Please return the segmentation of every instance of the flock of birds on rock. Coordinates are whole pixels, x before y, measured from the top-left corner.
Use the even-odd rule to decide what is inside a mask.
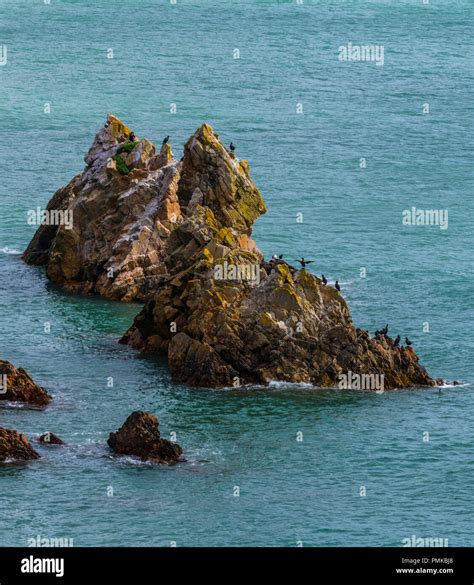
[[[382,336],[389,338],[388,335],[388,323],[384,328],[375,332],[375,338]],[[294,260],[299,263],[303,269],[308,265],[315,261],[301,257],[302,258]],[[274,254],[272,257],[272,261],[278,260],[283,262],[288,265],[290,269],[295,270],[287,262],[283,260],[283,254],[278,255]],[[399,347],[401,337],[398,335],[393,341],[393,347]],[[324,274],[321,274],[321,280],[323,285],[327,285],[328,281]],[[131,142],[135,141],[135,135],[132,131],[127,140]],[[405,337],[405,343],[407,347],[412,346],[412,341],[407,337]],[[337,291],[341,291],[341,288],[337,279],[334,285]],[[162,146],[168,143],[170,136],[168,135],[163,139]],[[231,141],[229,148],[231,152],[235,152],[235,146]]]
[[[375,331],[375,337],[385,337],[389,340],[392,340],[388,335],[389,327],[387,323],[386,326],[379,330]],[[271,259],[271,263],[276,261],[281,262],[285,264],[289,267],[291,272],[294,273],[295,269],[283,259],[283,254],[278,255],[274,254]],[[309,264],[315,262],[312,260],[306,259],[303,257],[294,261],[301,263],[300,264],[303,269]],[[391,342],[394,347],[400,347],[401,336],[397,334],[397,337]],[[405,343],[407,347],[411,346],[413,342],[407,337],[405,337]],[[323,285],[327,285],[328,281],[323,273],[320,280],[322,281]],[[341,288],[339,284],[338,280],[336,280],[334,285],[337,291],[341,291]],[[369,337],[369,332],[364,330],[364,336]]]
[[[299,259],[294,260],[299,263],[303,269],[309,264],[314,262],[313,260],[305,259],[303,256]],[[278,260],[282,261],[290,267],[290,269],[295,269],[290,266],[287,262],[283,260],[283,254],[278,255],[274,254],[272,257],[272,261]],[[328,281],[324,274],[321,275],[321,280],[324,285],[327,285]],[[337,291],[341,291],[341,288],[339,284],[338,280],[336,280],[334,285]]]
[[[376,338],[382,336],[387,337],[389,340],[390,338],[388,335],[388,329],[389,327],[387,323],[386,325],[383,329],[375,331],[375,336]],[[400,343],[401,338],[400,335],[396,335],[398,336],[393,340],[393,345],[394,347],[398,347]],[[407,337],[405,337],[405,343],[407,347],[409,347],[414,343]]]

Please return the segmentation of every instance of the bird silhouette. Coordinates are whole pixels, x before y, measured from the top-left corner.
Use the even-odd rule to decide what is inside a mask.
[[[315,261],[311,260],[305,260],[304,256],[303,258],[302,256],[301,259],[297,259],[296,261],[300,263],[303,269],[306,265]]]
[[[231,142],[229,147],[232,152],[236,151],[235,150],[235,145]]]
[[[167,136],[163,139],[162,145],[164,145],[168,143],[170,137],[169,135]]]
[[[335,286],[336,290],[341,291],[341,288],[337,280],[336,279]]]
[[[128,137],[128,139],[130,142],[134,142],[135,140],[135,134],[132,132],[131,132]]]
[[[400,335],[397,335],[397,336],[394,341],[394,346],[398,346],[400,342]]]
[[[386,326],[379,332],[383,335],[387,335],[388,333],[388,324],[386,324]]]
[[[410,338],[406,337],[405,338],[405,342],[407,346],[411,346],[412,345],[412,341],[408,339]]]
[[[322,274],[321,277],[321,279],[324,285],[328,284],[327,283],[327,280],[324,274]]]

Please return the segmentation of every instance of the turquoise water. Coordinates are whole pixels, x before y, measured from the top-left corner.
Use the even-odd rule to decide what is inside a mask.
[[[50,429],[65,440],[69,448],[38,448],[44,458],[28,465],[0,468],[0,545],[27,545],[29,537],[72,538],[75,545],[237,546],[355,545],[398,546],[409,537],[449,538],[449,545],[473,545],[473,421],[474,416],[473,267],[472,93],[472,41],[473,5],[470,0],[392,1],[305,0],[302,6],[290,1],[226,1],[76,0],[43,2],[0,1],[0,43],[8,46],[8,64],[0,67],[0,118],[3,132],[0,195],[0,356],[22,366],[54,395],[55,401],[44,411],[16,408],[0,409],[0,425],[26,432],[31,437]],[[290,260],[303,255],[316,259],[315,270],[340,281],[357,324],[373,331],[388,322],[392,332],[410,336],[430,374],[467,384],[461,387],[371,394],[278,386],[269,389],[199,390],[172,383],[164,361],[155,361],[116,343],[141,307],[67,295],[49,284],[42,270],[22,264],[19,255],[35,232],[26,222],[27,210],[45,205],[53,192],[84,167],[82,158],[109,110],[124,119],[137,134],[158,141],[168,133],[178,159],[184,141],[204,120],[212,124],[225,142],[233,141],[241,158],[247,158],[270,211],[255,225],[254,236],[265,254],[284,253]],[[157,413],[164,437],[175,431],[188,462],[174,467],[156,467],[110,456],[105,441],[134,408]],[[385,45],[385,64],[338,62],[338,47],[349,43]],[[449,228],[402,226],[402,210],[412,208],[449,210]],[[431,113],[422,115],[423,103],[429,103]],[[296,103],[303,103],[304,114],[296,114]],[[47,101],[52,113],[42,112]]]

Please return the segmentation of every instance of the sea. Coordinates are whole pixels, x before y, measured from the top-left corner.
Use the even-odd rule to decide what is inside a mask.
[[[0,466],[0,546],[28,546],[31,540],[63,538],[75,546],[268,546],[403,546],[407,538],[448,539],[450,546],[474,546],[474,506],[473,175],[473,0],[0,0],[0,121],[2,129],[0,199],[0,358],[22,367],[55,398],[44,411],[4,403],[0,411],[0,426],[24,432],[42,456],[37,462]],[[252,235],[267,258],[278,253],[292,263],[301,256],[314,260],[308,269],[340,283],[356,325],[374,332],[389,323],[389,334],[409,337],[430,375],[447,380],[442,388],[417,388],[376,393],[274,383],[267,387],[196,389],[172,381],[164,358],[151,358],[117,342],[142,306],[68,294],[49,283],[42,268],[25,265],[20,257],[37,228],[27,223],[28,211],[44,208],[54,192],[84,168],[83,157],[111,111],[141,136],[159,143],[168,134],[176,157],[180,159],[184,142],[204,122],[211,124],[225,144],[235,143],[237,157],[249,160],[252,178],[261,190],[269,211],[256,222]],[[158,416],[163,438],[173,436],[183,448],[186,462],[160,467],[110,453],[106,441],[133,410],[146,410]],[[39,447],[34,440],[47,430],[65,440],[67,447]]]

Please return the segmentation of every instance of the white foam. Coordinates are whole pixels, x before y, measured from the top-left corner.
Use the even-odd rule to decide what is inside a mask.
[[[12,255],[20,255],[21,253],[22,252],[14,248],[11,248],[7,246],[1,249],[0,250],[1,253]]]

